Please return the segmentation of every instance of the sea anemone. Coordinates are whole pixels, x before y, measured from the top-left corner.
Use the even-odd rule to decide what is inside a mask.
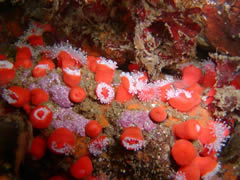
[[[197,152],[192,143],[186,140],[182,139],[176,141],[171,150],[171,153],[173,157],[177,164],[184,166],[188,165],[193,162],[193,161],[197,156]]]
[[[191,164],[190,165],[184,166],[180,168],[177,172],[175,176],[175,180],[199,180],[200,178],[200,171],[197,165]]]
[[[38,78],[42,77],[46,75],[48,70],[50,69],[48,65],[49,64],[39,64],[35,66],[34,67],[32,71],[32,73],[33,77]]]
[[[209,128],[211,136],[213,136],[215,140],[213,142],[205,144],[204,147],[206,148],[211,152],[212,150],[216,152],[221,152],[222,147],[224,147],[226,142],[229,138],[229,131],[230,127],[224,123],[220,122],[220,120],[218,119],[215,121],[210,121],[209,124]]]
[[[144,144],[144,140],[142,134],[141,129],[137,127],[126,127],[128,128],[124,128],[124,130],[122,134],[120,140],[121,138],[121,144],[128,150],[132,150],[136,151],[143,148]]]
[[[75,60],[76,62],[76,64],[80,64],[82,65],[87,63],[87,60],[86,53],[79,48],[72,47],[72,46],[68,41],[66,42],[61,42],[60,44],[56,44],[52,47],[46,47],[46,49],[44,51],[48,57],[52,58],[53,59],[58,58],[60,53],[63,51],[68,54],[70,58]]]
[[[106,84],[110,84],[112,82],[115,72],[116,67],[117,69],[117,63],[111,60],[106,59],[102,57],[101,56],[101,60],[98,60],[97,63],[96,70],[95,79],[98,83],[103,82],[108,83]]]
[[[40,88],[35,88],[37,89],[32,89],[31,92],[31,102],[33,105],[37,105],[36,106],[48,101],[49,99],[48,93],[42,89]]]
[[[200,175],[204,178],[202,179],[211,180],[214,175],[219,171],[221,166],[220,163],[216,162],[218,161],[210,157],[202,157],[198,156],[194,159],[193,164],[198,166],[200,170]]]
[[[63,154],[67,155],[72,153],[73,149],[74,145],[75,147],[76,142],[74,134],[68,129],[66,128],[58,128],[52,133],[48,139],[48,148],[54,153],[59,154]]]
[[[69,93],[69,97],[72,102],[79,103],[85,100],[87,95],[85,90],[81,87],[79,86],[78,86],[71,88],[71,89]]]
[[[89,176],[89,174],[90,176],[93,170],[93,167],[91,159],[87,156],[82,156],[84,157],[79,158],[76,162],[72,164],[70,168],[70,172],[73,177],[77,179],[82,179]]]
[[[155,100],[156,100],[157,96],[158,96],[158,92],[156,86],[152,83],[146,83],[148,84],[144,84],[146,85],[142,88],[141,89],[138,93],[138,97],[140,101],[145,102],[149,102]]]
[[[115,92],[112,86],[108,84],[104,83],[106,82],[101,82],[97,85],[96,89],[96,93],[98,100],[99,98],[100,103],[104,104],[108,104],[114,99],[115,93]]]
[[[18,86],[12,86],[7,89],[3,89],[2,96],[3,99],[7,101],[7,102],[13,106],[18,107],[22,107],[30,101],[30,91],[28,89]]]
[[[101,154],[102,152],[106,150],[106,146],[108,145],[109,141],[107,137],[105,136],[100,136],[96,138],[91,140],[91,141],[88,145],[88,149],[91,154],[95,156],[97,156]]]
[[[7,60],[0,60],[0,85],[5,85],[12,81],[15,77],[16,71],[15,73],[15,68],[13,64]]]
[[[166,109],[162,106],[158,106],[153,108],[152,108],[149,115],[150,115],[150,116],[153,121],[158,123],[164,121],[167,117]]]
[[[184,122],[183,122],[175,125],[174,124],[172,128],[174,133],[176,137],[189,140],[194,140],[198,139],[199,136],[201,132],[201,127],[197,120],[189,119],[191,120],[188,120]]]
[[[40,105],[36,107],[31,111],[30,116],[30,122],[31,122],[33,127],[36,128],[41,129],[46,128],[51,124],[53,113],[48,107],[41,105]]]
[[[88,64],[88,68],[91,72],[95,73],[96,72],[96,68],[98,63],[96,62],[101,62],[101,58],[99,57],[92,56],[88,56],[87,58]]]
[[[33,159],[38,160],[42,158],[45,154],[47,146],[47,144],[45,140],[45,139],[40,136],[35,137],[32,141],[30,151],[30,153],[33,158]]]
[[[92,138],[94,138],[98,136],[102,131],[102,127],[99,123],[99,122],[95,120],[92,120],[88,122],[85,127],[85,131],[88,136]]]
[[[182,70],[182,79],[186,86],[191,86],[198,82],[201,78],[202,77],[202,73],[201,69],[192,64],[191,64],[184,66]]]
[[[63,71],[63,79],[64,83],[70,87],[75,87],[80,83],[81,79],[81,73],[80,69],[73,69],[66,67],[68,68],[64,68]]]

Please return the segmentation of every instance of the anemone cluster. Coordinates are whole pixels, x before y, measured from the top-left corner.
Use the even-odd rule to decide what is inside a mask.
[[[29,116],[29,120],[33,128],[33,138],[29,150],[30,159],[57,165],[52,172],[48,172],[39,170],[39,176],[44,179],[52,179],[57,178],[66,179],[70,178],[81,179],[170,179],[174,178],[178,180],[185,179],[189,180],[198,179],[211,179],[219,175],[221,165],[219,157],[222,150],[231,135],[231,124],[227,124],[224,118],[217,118],[216,113],[222,111],[213,109],[214,104],[219,103],[219,89],[223,81],[218,72],[217,66],[231,67],[235,60],[215,65],[212,59],[204,63],[194,62],[181,64],[180,69],[182,74],[181,78],[164,74],[156,80],[151,80],[146,71],[140,69],[137,64],[130,64],[127,71],[120,70],[116,61],[99,56],[90,56],[81,49],[73,47],[69,42],[56,44],[52,46],[46,44],[42,37],[42,33],[52,31],[51,25],[33,22],[27,31],[15,44],[17,51],[14,59],[9,58],[4,54],[0,54],[0,83],[2,91],[2,99],[11,106],[21,109]],[[234,92],[238,92],[239,85],[234,78],[230,83]],[[213,54],[212,58],[228,58]],[[223,72],[222,77],[229,76],[228,72]]]

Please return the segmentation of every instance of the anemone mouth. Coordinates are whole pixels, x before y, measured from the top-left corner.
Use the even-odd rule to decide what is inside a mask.
[[[51,111],[49,110],[45,107],[41,107],[37,109],[36,109],[33,115],[37,120],[43,120],[49,115]]]
[[[122,141],[123,146],[127,149],[129,150],[133,150],[136,151],[142,149],[144,146],[144,140],[139,139],[131,137],[125,137]]]

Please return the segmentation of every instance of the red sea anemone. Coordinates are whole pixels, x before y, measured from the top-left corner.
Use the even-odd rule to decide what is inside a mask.
[[[187,112],[191,110],[201,102],[201,100],[200,95],[196,92],[192,91],[192,92],[182,89],[179,88],[175,89],[173,89],[173,88],[168,91],[167,90],[168,102],[171,106],[179,111],[183,112]]]
[[[188,65],[184,67],[182,71],[182,79],[187,86],[191,86],[198,82],[201,79],[202,73],[201,69],[193,65]]]
[[[97,85],[96,89],[96,93],[98,100],[99,98],[100,103],[104,104],[108,104],[112,102],[111,101],[114,99],[115,93],[115,92],[112,86],[103,82],[101,82]]]
[[[70,87],[75,87],[80,83],[81,79],[81,73],[80,69],[73,69],[66,67],[68,68],[64,68],[63,71],[63,79],[64,83]]]
[[[48,107],[41,105],[36,107],[35,107],[30,114],[30,122],[31,122],[33,127],[41,129],[46,128],[49,126],[52,120],[53,113]]]
[[[108,138],[105,136],[100,136],[96,138],[91,140],[91,141],[88,146],[88,149],[91,154],[95,156],[100,155],[105,149],[106,151],[106,147],[109,142]]]
[[[179,138],[190,140],[196,140],[199,136],[201,131],[201,127],[199,123],[195,120],[188,120],[179,124],[173,125],[173,128],[172,128],[175,135],[176,136]]]
[[[18,107],[22,107],[29,102],[30,98],[30,92],[29,90],[19,86],[13,86],[11,87],[3,90],[2,96],[7,102],[13,106]]]
[[[73,68],[75,67],[78,68],[82,65],[87,63],[86,53],[79,48],[79,49],[73,47],[67,42],[65,43],[63,42],[59,44],[56,44],[52,47],[47,47],[45,53],[46,51],[46,55],[52,59],[57,58],[58,60],[58,66],[64,68],[68,68],[66,67]]]
[[[76,141],[74,135],[71,131],[66,128],[58,128],[51,134],[48,140],[48,147],[53,153],[60,154],[69,154],[72,152],[74,145],[75,147]]]
[[[126,127],[128,128],[124,128],[124,130],[122,134],[120,140],[121,138],[121,144],[128,150],[132,150],[136,151],[140,149],[144,146],[144,140],[142,134],[141,129],[137,127]]]
[[[31,92],[31,102],[33,105],[37,105],[36,106],[48,101],[49,99],[48,93],[42,89],[40,88],[35,88],[37,89],[32,89]]]
[[[167,117],[167,114],[165,108],[162,106],[157,106],[159,107],[155,107],[151,109],[150,114],[151,119],[155,122],[160,122],[164,121]]]
[[[39,136],[37,137],[35,137],[32,141],[30,152],[33,158],[37,160],[41,159],[45,154],[46,149],[47,145],[46,141],[41,137]]]
[[[101,60],[97,61],[98,65],[97,63],[96,69],[95,80],[100,83],[100,82],[104,82],[108,84],[112,82],[115,72],[116,67],[117,68],[116,64],[118,63],[111,61],[113,60],[107,60],[101,57]]]
[[[49,70],[49,66],[46,64],[40,64],[36,65],[33,69],[32,72],[33,77],[38,78],[42,77],[46,75],[48,70]]]
[[[102,131],[102,127],[99,122],[95,120],[90,120],[92,121],[89,121],[85,127],[85,131],[88,136],[92,138],[94,138],[98,136]]]
[[[199,180],[200,178],[200,171],[197,165],[191,164],[190,165],[184,166],[179,169],[176,174],[175,179],[176,180]]]
[[[24,46],[26,45],[21,45],[21,47],[18,47],[16,56],[15,67],[18,68],[22,66],[22,67],[27,68],[31,68],[32,66],[31,55],[32,57],[32,50],[28,45]]]
[[[98,65],[97,61],[100,62],[101,62],[101,58],[99,57],[92,56],[88,56],[87,58],[88,62],[88,68],[91,72],[95,73],[96,71],[97,63]]]
[[[34,34],[30,36],[27,38],[27,40],[30,44],[32,46],[44,46],[45,45],[43,40],[42,35],[34,35]]]
[[[86,96],[87,96],[86,92],[82,87],[78,86],[71,88],[70,92],[69,93],[69,97],[72,102],[79,103],[85,100]]]
[[[198,166],[200,170],[200,174],[203,178],[204,179],[212,179],[212,178],[219,170],[221,166],[220,165],[217,161],[217,160],[214,159],[210,157],[202,157],[198,156],[194,159],[193,164]]]
[[[5,85],[7,84],[15,78],[15,69],[13,64],[7,60],[0,60],[0,85]]]
[[[197,152],[192,143],[186,140],[182,139],[176,141],[171,150],[171,153],[174,159],[177,163],[178,164],[182,166],[189,165],[197,156]]]
[[[82,179],[88,177],[86,176],[90,176],[93,170],[93,167],[91,159],[87,156],[84,156],[80,158],[74,163],[72,165],[70,168],[70,172],[73,177],[77,179]]]
[[[121,103],[128,101],[132,99],[133,95],[128,92],[128,89],[125,88],[123,84],[120,84],[120,85],[117,90],[116,96],[116,100]]]

